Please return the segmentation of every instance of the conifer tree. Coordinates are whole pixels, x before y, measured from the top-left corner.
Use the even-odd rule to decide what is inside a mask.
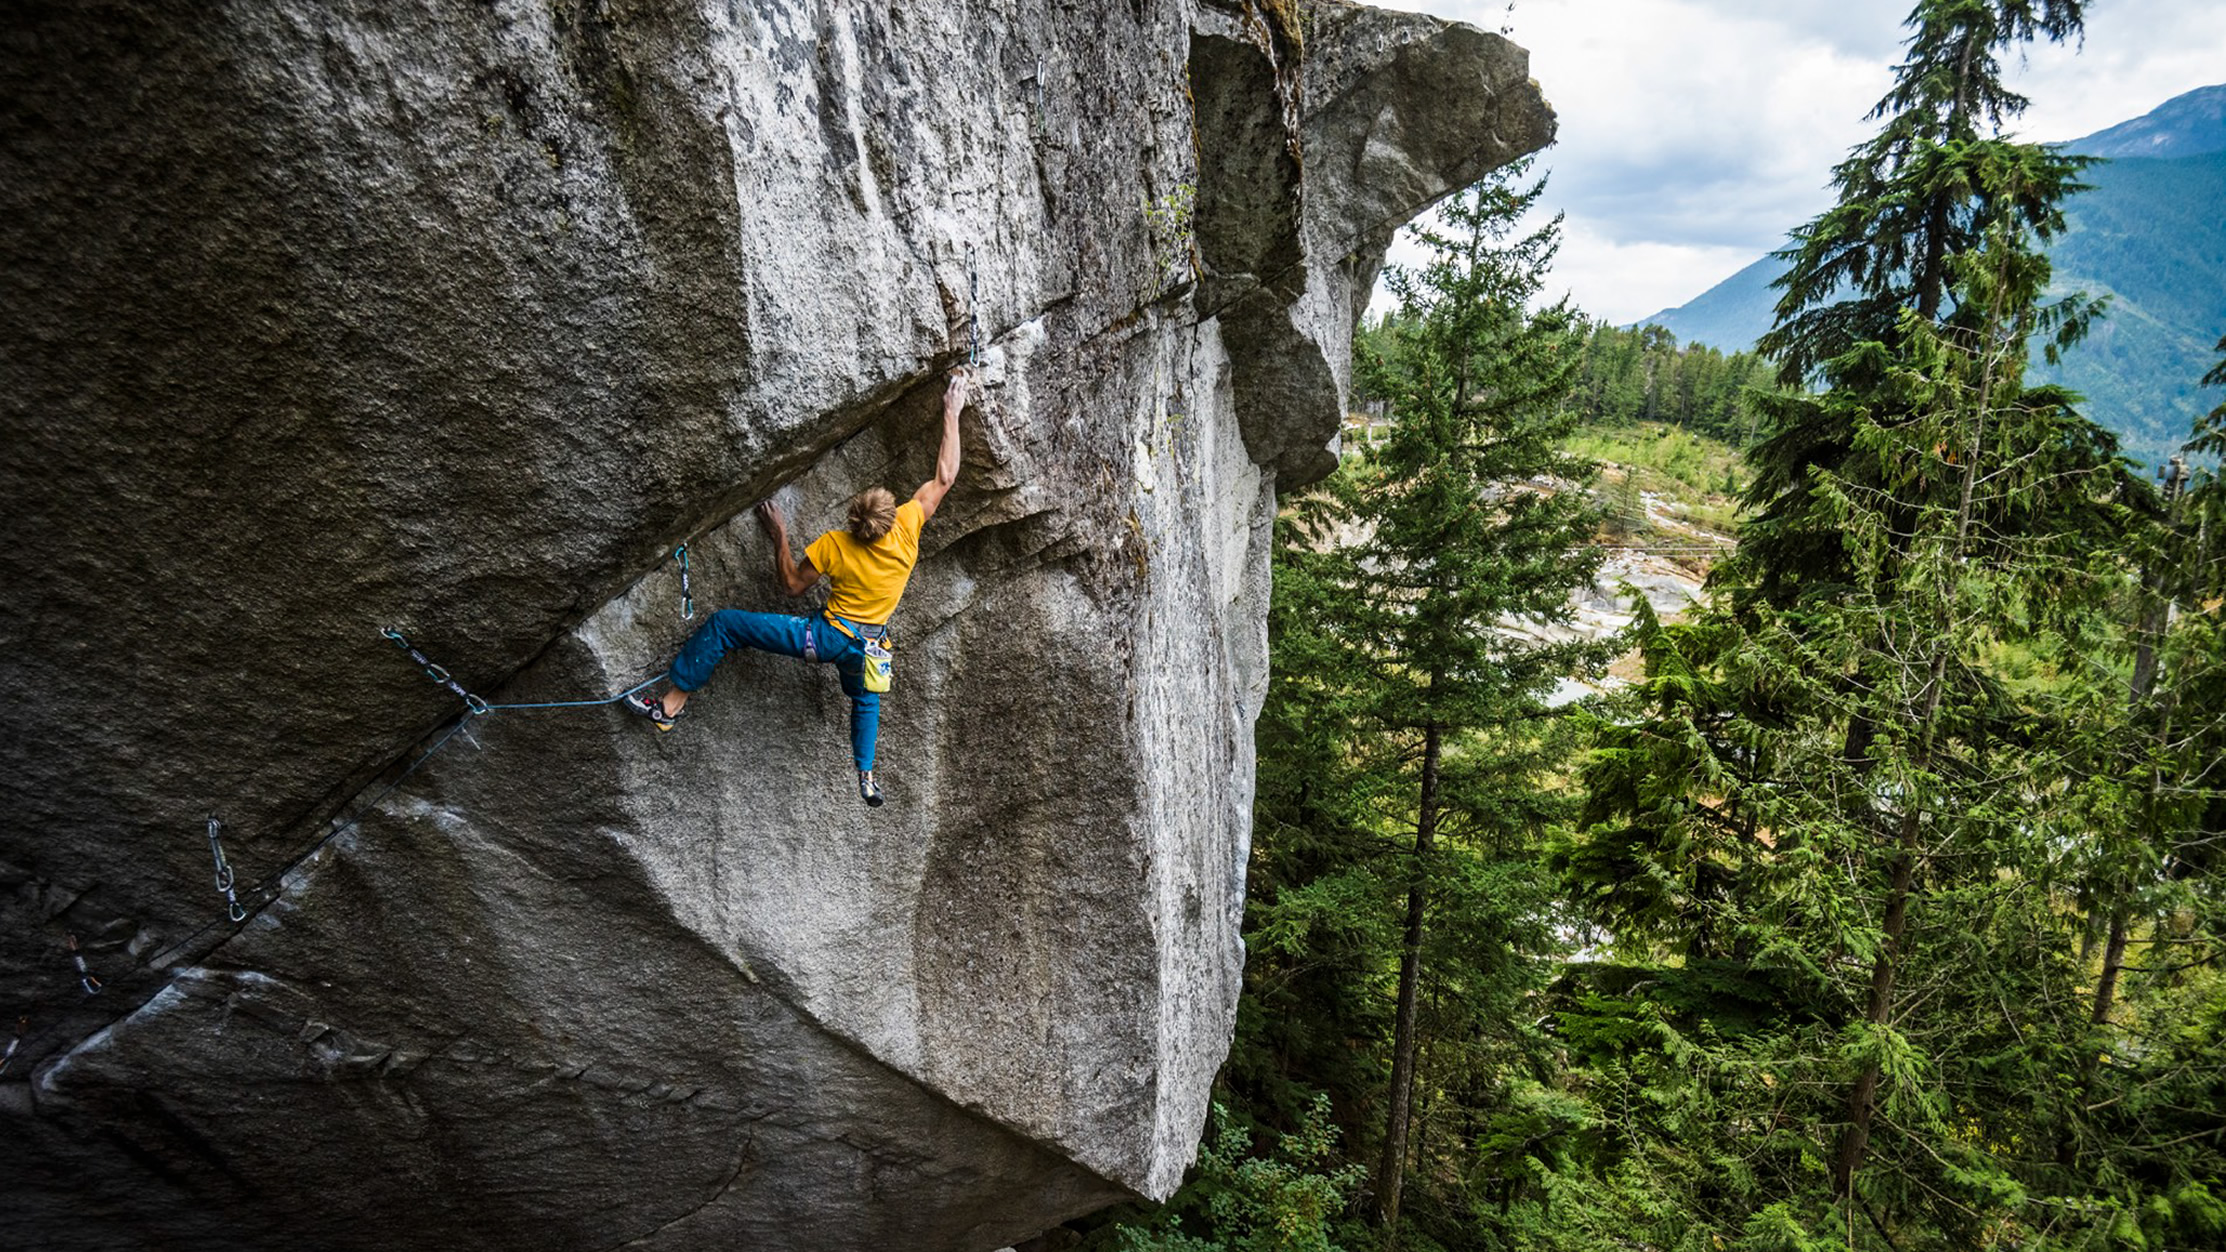
[[[2111,653],[2086,641],[2069,648],[2047,745],[2064,763],[2066,806],[2076,818],[2058,834],[2069,864],[2060,912],[2077,923],[2078,967],[2090,979],[2056,1095],[2054,1170],[2033,1174],[2099,1240],[2130,1246],[2213,1246],[2226,1235],[2226,1124],[2215,1112],[2226,1105],[2226,894],[2226,630],[2226,491],[2208,460],[2226,449],[2226,403],[2197,419],[2186,452],[2159,469],[2160,499],[2141,501],[2151,523],[2133,536],[2118,665],[2096,664]],[[2224,363],[2203,378],[2206,385],[2226,385]]]
[[[2185,447],[2185,451],[2210,458],[2215,464],[2226,455],[2226,402],[2222,402],[2198,420],[2191,439]],[[2226,337],[2222,337],[2215,350],[2222,354],[2221,360],[2204,375],[2202,382],[2205,386],[2226,387]]]
[[[1885,125],[1834,169],[1837,203],[1793,234],[1794,244],[1777,254],[1790,268],[1774,285],[1783,290],[1775,324],[1758,346],[1779,361],[1784,383],[1802,385],[1822,365],[1863,341],[1892,342],[1903,309],[1935,323],[1946,313],[1950,258],[1975,251],[1994,221],[2007,216],[2045,242],[2062,228],[2060,204],[2091,159],[2001,140],[1997,133],[2030,104],[2002,82],[1999,56],[2039,37],[2060,41],[2083,34],[2083,0],[1924,0],[1904,22],[1912,32],[1893,87],[1867,118]],[[2028,169],[2015,191],[1982,189],[1982,168],[2007,156]]]
[[[1565,857],[1596,913],[1622,943],[1717,972],[1717,986],[1776,1007],[1738,1052],[1772,1081],[1727,1118],[1780,1126],[1780,1174],[1761,1184],[1752,1152],[1739,1184],[1752,1208],[1725,1221],[1770,1219],[1850,1242],[1859,1228],[1887,1247],[1909,1226],[1977,1239],[1990,1193],[2031,1166],[1972,1146],[2043,1139],[2053,1108],[2024,1094],[2069,1051],[2069,1034],[1994,1006],[2076,1001],[2079,973],[2059,939],[2055,864],[2075,832],[2052,761],[2032,744],[2035,716],[1994,665],[1996,656],[2062,633],[2088,636],[2123,575],[2117,560],[2077,526],[2000,531],[1987,523],[2013,509],[2071,519],[2113,510],[2118,478],[2109,462],[2067,465],[2061,449],[2080,421],[2056,392],[2022,387],[2025,337],[2047,276],[2046,260],[2003,221],[1975,252],[1952,257],[1948,290],[1960,312],[1944,326],[1906,312],[1893,344],[1861,343],[1831,367],[1865,374],[1865,388],[1826,392],[1812,403],[1838,410],[1852,439],[1842,471],[1814,470],[1813,493],[1835,524],[1846,554],[1840,591],[1782,609],[1727,588],[1687,625],[1648,627],[1638,714],[1601,726],[1601,752],[1589,770],[1589,833]],[[1823,1166],[1823,1191],[1796,1161]]]
[[[1996,1198],[2038,1167],[1989,1145],[2042,1142],[2055,1106],[2042,1097],[2071,1041],[2060,1021],[2038,1030],[2006,1005],[2076,1001],[2079,972],[2060,942],[2054,865],[2068,834],[2058,764],[2034,749],[2035,714],[1998,661],[2056,638],[2096,638],[2125,572],[2111,548],[2128,530],[2131,492],[2109,436],[2078,415],[2068,393],[2024,385],[2027,342],[2069,347],[2097,310],[2079,296],[2047,303],[2045,242],[2060,226],[2079,162],[1980,130],[2014,116],[2024,102],[2001,87],[1994,56],[2032,37],[2077,34],[2080,6],[1995,0],[1922,0],[1910,17],[1910,54],[1877,114],[1886,126],[1837,170],[1841,202],[1798,234],[1778,325],[1764,342],[1791,383],[1821,381],[1822,392],[1767,399],[1776,428],[1751,455],[1757,472],[1740,554],[1718,570],[1712,605],[1688,625],[1648,630],[1641,716],[1602,728],[1603,751],[1589,774],[1591,830],[1565,860],[1619,937],[1673,939],[1683,959],[1730,963],[1744,986],[1785,988],[1779,1015],[1749,1053],[1773,1076],[1770,1118],[1826,1176],[1821,1196],[1792,1168],[1771,1188],[1744,1182],[1756,1220],[1896,1248],[1906,1227],[1977,1240]]]
[[[2091,159],[2004,137],[1999,131],[2029,104],[2001,81],[2000,56],[2037,38],[2074,39],[2083,32],[2082,0],[1921,0],[1904,23],[1912,31],[1893,87],[1869,115],[1882,129],[1834,169],[1837,203],[1793,233],[1793,243],[1776,255],[1788,263],[1775,323],[1757,348],[1778,363],[1781,383],[1795,387],[1822,381],[1834,393],[1882,389],[1884,382],[1854,348],[1863,342],[1897,345],[1906,312],[1924,326],[1942,326],[1955,316],[1951,270],[1955,258],[1979,251],[1990,232],[2004,226],[2046,245],[2064,229],[2063,201],[2083,187],[2076,179]],[[1845,571],[1830,508],[1810,491],[1812,470],[1847,471],[1853,439],[1845,407],[1792,400],[1772,404],[1774,429],[1752,456],[1756,473],[1747,498],[1754,514],[1742,537],[1761,575],[1755,589],[1782,607],[1804,594],[1836,595]],[[2074,295],[2035,311],[2033,332],[2046,337],[2049,359],[2082,337],[2102,304]],[[2107,459],[2115,445],[2106,441],[2080,451]]]
[[[2226,488],[2207,470],[2172,510],[2128,471],[2067,392],[2024,382],[2029,346],[2069,347],[2095,306],[2049,299],[2045,244],[2078,173],[2056,154],[1989,133],[2022,105],[2000,87],[1995,63],[2027,40],[2078,35],[2078,3],[1923,0],[1880,138],[1842,168],[1848,200],[1811,227],[1815,257],[1778,358],[1817,393],[1763,397],[1772,421],[1746,544],[1683,623],[1644,622],[1645,675],[1626,705],[1595,721],[1582,820],[1558,850],[1572,900],[1601,926],[1575,938],[1522,863],[1566,810],[1551,790],[1560,757],[1539,692],[1582,657],[1524,646],[1492,628],[1532,610],[1549,615],[1584,569],[1553,568],[1586,538],[1583,519],[1525,512],[1574,495],[1530,491],[1529,475],[1574,476],[1533,433],[1578,327],[1515,314],[1549,242],[1478,232],[1476,213],[1536,190],[1464,200],[1434,240],[1440,264],[1401,277],[1407,311],[1370,337],[1362,384],[1396,406],[1397,435],[1279,520],[1271,693],[1262,720],[1247,989],[1228,1081],[1252,1116],[1296,1130],[1325,1086],[1348,1143],[1375,1156],[1378,1218],[1420,1248],[1823,1250],[2195,1248],[2226,1235],[2226,725]],[[1714,363],[1659,337],[1598,328],[1565,413],[1637,414],[1652,393],[1666,416],[1701,412]],[[2224,404],[2196,424],[2195,458],[2226,452]]]
[[[1390,436],[1298,507],[1277,584],[1278,605],[1305,601],[1304,620],[1281,616],[1263,750],[1261,825],[1336,826],[1407,844],[1395,870],[1368,869],[1404,899],[1393,941],[1390,1072],[1375,1193],[1382,1221],[1397,1222],[1414,1118],[1419,1012],[1433,889],[1449,889],[1440,841],[1489,841],[1498,832],[1535,829],[1554,801],[1537,788],[1546,698],[1558,680],[1603,659],[1594,644],[1542,642],[1506,629],[1519,620],[1548,624],[1569,617],[1571,588],[1588,583],[1601,558],[1589,545],[1598,518],[1584,487],[1592,469],[1558,450],[1574,419],[1562,410],[1579,365],[1586,327],[1565,302],[1529,311],[1556,246],[1559,220],[1523,235],[1515,225],[1542,193],[1518,165],[1445,202],[1436,227],[1416,230],[1432,259],[1387,277],[1403,308],[1379,338],[1384,350],[1359,363],[1370,393],[1389,399],[1396,419]],[[1295,779],[1266,763],[1288,745],[1319,777]]]

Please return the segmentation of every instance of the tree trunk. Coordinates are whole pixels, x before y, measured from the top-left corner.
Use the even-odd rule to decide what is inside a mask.
[[[2129,917],[2122,905],[2111,912],[2101,971],[2094,993],[2090,1016],[2090,1028],[2099,1028],[2108,1021],[2128,941]],[[2058,1166],[2068,1170],[2076,1167],[2078,1156],[2078,1130],[2085,1105],[2090,1097],[2098,1060],[2094,1043],[2090,1041],[2080,1048],[2077,1083],[2055,1148]]]
[[[2099,1027],[2108,1021],[2128,941],[2128,915],[2123,907],[2112,913],[2101,973],[2095,991],[2090,1020],[2092,1025]],[[2091,1070],[2094,1063],[2091,1056],[2083,1060],[2083,1066]]]
[[[1896,855],[1890,873],[1890,886],[1879,954],[1874,963],[1865,1021],[1879,1027],[1891,1019],[1896,967],[1921,850],[1920,798],[1905,794]],[[1847,1107],[1849,1125],[1841,1140],[1832,1170],[1835,1188],[1852,1212],[1855,1176],[1865,1161],[1881,1071],[1874,1061],[1866,1065],[1850,1092]],[[1965,460],[1951,553],[1959,561],[1969,539],[1986,417],[1992,397],[1993,367],[1990,361],[1983,367],[1970,444]],[[1935,644],[1918,722],[1919,732],[1911,763],[1919,773],[1930,765],[1949,661],[1943,644]],[[1998,310],[1990,324],[2000,325]]]
[[[1394,1052],[1385,1142],[1378,1178],[1379,1211],[1383,1227],[1395,1237],[1411,1116],[1417,1046],[1416,1016],[1420,954],[1425,918],[1427,861],[1431,851],[1438,814],[1437,795],[1440,731],[1434,723],[1426,726],[1416,839],[1396,1001]]]
[[[2148,600],[2136,625],[2137,637],[2134,668],[2129,691],[2129,715],[2142,718],[2157,676],[2156,642],[2168,625],[2168,609],[2164,601],[2146,590],[2155,575],[2144,572],[2144,594]],[[2110,911],[2108,936],[2090,1016],[2090,1024],[2097,1027],[2107,1023],[2128,940],[2129,915],[2124,895],[2112,888],[2109,893],[2119,898]],[[2152,769],[2151,791],[2143,805],[2143,831],[2154,831],[2156,824],[2153,814],[2156,784]],[[2081,1056],[2082,1098],[2093,1068],[2093,1054],[2091,1048]],[[2165,503],[2170,517],[2175,483],[2166,487]],[[2167,725],[2161,718],[2156,737],[2161,742],[2168,733]]]
[[[1918,816],[1914,808],[1903,815],[1897,856],[1892,869],[1890,894],[1883,922],[1881,948],[1873,966],[1871,987],[1866,1010],[1866,1021],[1874,1026],[1882,1025],[1890,1019],[1896,973],[1895,961],[1906,926],[1908,906],[1919,852]],[[1840,1142],[1833,1173],[1835,1190],[1852,1203],[1854,1178],[1866,1154],[1881,1072],[1875,1061],[1864,1068],[1849,1095],[1847,1110],[1850,1123]]]
[[[2135,626],[2136,650],[2128,698],[2129,717],[2137,719],[2150,715],[2149,702],[2157,677],[2157,644],[2170,625],[2169,602],[2153,589],[2159,578],[2155,570],[2144,570],[2144,602]],[[2108,1023],[2129,940],[2131,885],[2121,887],[2106,880],[2101,898],[2111,901],[2107,937],[2090,1013],[2090,1027],[2098,1030]],[[2057,1152],[2058,1164],[2071,1169],[2077,1159],[2076,1130],[2081,1113],[2090,1096],[2099,1058],[2092,1039],[2079,1051],[2079,1079]],[[2154,812],[2156,794],[2163,781],[2152,764],[2149,796],[2144,800],[2140,831],[2153,838],[2157,823]],[[2176,523],[2180,464],[2176,459],[2163,491],[2168,525]],[[2160,749],[2170,736],[2169,708],[2156,710],[2155,742]],[[2089,953],[2083,947],[2082,964]]]
[[[2131,888],[2105,885],[2103,898],[2112,900],[2102,962],[2090,1011],[2090,1027],[2098,1030],[2108,1022],[2124,962],[2129,935],[2129,904]],[[2129,694],[2130,716],[2142,716],[2156,677],[2155,641],[2167,624],[2163,605],[2156,603],[2146,606],[2138,622],[2135,663]],[[2077,1164],[2077,1124],[2091,1093],[2098,1060],[2095,1043],[2091,1039],[2079,1049],[2079,1078],[2057,1150],[2058,1164],[2068,1169]],[[2153,832],[2157,826],[2153,815],[2156,781],[2152,773],[2151,792],[2143,806],[2142,832]],[[2160,741],[2169,731],[2161,720],[2157,736]],[[2173,502],[2168,485],[2166,500],[2168,510]],[[2082,951],[2082,964],[2088,954]]]
[[[1946,235],[1950,225],[1950,208],[1948,197],[1935,194],[1927,214],[1926,236],[1922,259],[1915,275],[1918,313],[1929,322],[1938,322],[1946,287]],[[1976,31],[1966,29],[1959,57],[1956,92],[1947,124],[1945,139],[1958,139],[1969,126],[1971,70],[1980,42]]]

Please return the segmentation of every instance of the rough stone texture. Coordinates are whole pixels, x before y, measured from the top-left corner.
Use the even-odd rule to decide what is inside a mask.
[[[946,4],[264,1],[253,5],[17,4],[0,44],[0,478],[7,503],[0,646],[0,1015],[26,1019],[0,1085],[9,1242],[46,1248],[993,1248],[1120,1197],[1171,1191],[1191,1156],[1232,1017],[1274,491],[1328,466],[1350,333],[1393,228],[1436,198],[1552,136],[1520,49],[1468,28],[1341,5],[1163,0]],[[777,490],[808,538],[862,485],[910,487],[929,473],[941,371],[963,355],[972,249],[990,386],[965,420],[965,463],[898,618],[900,680],[884,722],[884,809],[855,802],[832,675],[763,656],[734,659],[669,737],[605,708],[495,712],[387,791],[458,710],[377,635],[393,624],[497,703],[606,695],[655,672],[684,633],[671,547],[688,540],[699,606],[778,607],[748,504]],[[201,822],[220,812],[250,920],[225,923]],[[81,994],[65,943],[74,934],[105,992]],[[337,813],[368,816],[299,862]]]

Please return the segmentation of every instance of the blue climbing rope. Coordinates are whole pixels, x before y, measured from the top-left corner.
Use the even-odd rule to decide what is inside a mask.
[[[449,671],[427,659],[398,629],[388,627],[381,630],[381,635],[394,642],[416,662],[427,676],[457,694],[464,702],[470,717],[484,716],[495,712],[514,710],[591,707],[616,703],[664,679],[668,674],[662,672],[617,694],[602,698],[570,701],[491,703],[465,689],[450,676]]]
[[[667,672],[660,673],[626,690],[607,698],[575,701],[502,703],[494,704],[482,702],[482,706],[474,711],[473,716],[508,710],[590,707],[616,703],[666,678]]]

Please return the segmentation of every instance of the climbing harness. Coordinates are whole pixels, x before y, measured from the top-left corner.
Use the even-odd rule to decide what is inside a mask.
[[[978,277],[973,244],[969,243],[966,247],[967,260],[969,272],[969,365],[979,365]]]
[[[74,933],[67,933],[67,946],[80,978],[81,987],[88,996],[99,994],[102,989],[102,982],[91,973]]]
[[[680,544],[675,553],[679,563],[682,595],[682,620],[692,620],[695,615],[695,611],[690,588],[690,567],[687,544]]]
[[[393,627],[382,628],[381,634],[406,653],[428,678],[456,694],[475,715],[488,711],[486,702],[466,689],[452,678],[447,669],[433,662],[411,644],[405,635]]]
[[[221,820],[212,814],[207,820],[207,834],[215,867],[216,890],[227,898],[229,918],[236,923],[246,920],[247,911],[238,901],[235,886],[235,874],[228,862],[221,844]]]
[[[889,633],[886,624],[872,625],[852,622],[829,613],[825,619],[830,625],[850,637],[860,645],[864,657],[861,672],[861,682],[866,691],[879,694],[889,692],[893,683],[893,654]]]

